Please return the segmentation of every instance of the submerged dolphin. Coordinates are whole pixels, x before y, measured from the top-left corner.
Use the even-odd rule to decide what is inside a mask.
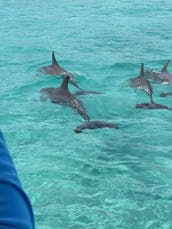
[[[71,107],[79,113],[84,119],[88,121],[90,119],[86,112],[86,111],[81,102],[77,99],[76,99],[74,95],[72,95],[68,89],[69,76],[68,76],[66,77],[65,77],[60,87],[58,88],[43,88],[41,91],[41,93],[46,94],[50,99],[52,103],[62,104],[63,105],[67,105]]]
[[[167,69],[170,62],[170,60],[168,60],[164,65],[161,71],[150,70],[146,70],[145,73],[145,77],[148,79],[158,83],[172,83],[172,76],[168,71]]]
[[[172,110],[172,108],[165,105],[154,103],[142,103],[140,104],[136,104],[136,108],[147,109],[163,109]]]
[[[153,100],[152,96],[153,90],[148,80],[146,78],[145,80],[144,71],[144,65],[142,62],[141,67],[141,68],[139,76],[134,78],[130,79],[130,87],[134,87],[132,88],[142,90],[146,92],[150,98],[150,99],[153,104]]]
[[[73,130],[77,133],[81,133],[83,130],[88,129],[93,129],[104,128],[108,127],[106,128],[111,128],[118,129],[118,126],[114,125],[115,124],[99,121],[87,121],[86,123],[78,126]]]
[[[52,51],[52,64],[47,66],[44,66],[38,69],[38,71],[45,73],[43,74],[55,75],[53,76],[58,75],[62,75],[60,76],[64,78],[64,77],[68,76],[71,78],[69,79],[71,83],[72,84],[76,87],[79,88],[79,86],[77,84],[76,80],[71,73],[67,71],[59,65],[55,57],[54,51]]]

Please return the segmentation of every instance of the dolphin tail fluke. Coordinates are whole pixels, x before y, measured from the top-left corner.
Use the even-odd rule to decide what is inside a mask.
[[[138,75],[144,77],[144,63],[141,64],[140,75]]]
[[[58,65],[57,61],[55,57],[54,51],[52,51],[52,64],[54,65]]]
[[[170,60],[168,60],[164,65],[161,71],[162,72],[167,72],[167,68],[170,62]]]

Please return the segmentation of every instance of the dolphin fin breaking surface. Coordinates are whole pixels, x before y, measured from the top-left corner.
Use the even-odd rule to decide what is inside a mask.
[[[144,65],[145,64],[141,63],[141,67],[139,76],[142,77],[144,77]]]
[[[161,71],[162,72],[167,72],[167,68],[170,62],[170,60],[168,60],[164,65]]]
[[[58,65],[58,63],[55,57],[54,51],[52,51],[52,65]]]
[[[68,89],[69,76],[68,76],[66,77],[65,77],[60,87],[58,88],[43,88],[41,91],[41,93],[46,94],[50,99],[52,103],[60,104],[65,105],[67,105],[71,107],[81,115],[84,119],[88,121],[90,119],[86,112],[86,110],[84,106],[82,105],[81,101],[74,97],[76,96],[72,95]]]
[[[130,87],[134,87],[132,88],[142,90],[146,92],[151,99],[153,91],[153,90],[148,80],[146,78],[145,80],[144,71],[144,65],[142,62],[139,76],[134,78],[130,79]]]

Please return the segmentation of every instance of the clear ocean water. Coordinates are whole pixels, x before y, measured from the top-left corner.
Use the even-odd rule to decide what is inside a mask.
[[[97,1],[70,0],[32,1],[6,0],[0,2],[1,23],[0,28],[0,75],[1,79],[0,90],[1,110],[0,115],[0,127],[5,136],[17,168],[19,176],[28,195],[33,205],[37,229],[167,229],[172,229],[172,112],[167,110],[143,110],[135,109],[135,104],[149,101],[147,95],[142,92],[137,93],[128,86],[128,79],[138,75],[141,61],[145,62],[145,67],[160,70],[167,59],[172,59],[172,5],[169,0],[131,1],[127,0],[121,1],[117,0]],[[83,119],[71,109],[40,100],[40,90],[44,87],[58,87],[61,82],[60,77],[56,77],[40,75],[36,70],[40,67],[51,63],[51,53],[54,49],[58,61],[66,69],[74,73],[79,84],[82,88],[104,92],[104,94],[84,96],[80,97],[92,120],[108,121],[118,125],[118,130],[108,129],[88,130],[81,134],[75,134],[73,130],[76,126],[83,123]],[[172,91],[172,86],[153,84],[155,101],[172,107],[172,98],[160,98],[158,93]],[[72,92],[76,91],[75,87],[69,86]],[[168,68],[172,74],[172,62]]]

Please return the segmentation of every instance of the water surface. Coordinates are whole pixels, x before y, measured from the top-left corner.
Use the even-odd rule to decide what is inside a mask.
[[[1,45],[0,50],[1,87],[0,94],[1,105],[0,126],[4,133],[24,187],[30,198],[34,209],[36,224],[37,229],[83,229],[140,229],[144,228],[155,229],[159,228],[166,229],[172,228],[172,148],[171,143],[172,115],[171,111],[163,110],[135,110],[135,103],[148,102],[148,96],[142,92],[136,93],[128,87],[127,80],[138,75],[141,61],[147,67],[159,70],[167,59],[171,59],[172,41],[172,5],[168,0],[157,1],[153,0],[147,1],[114,1],[72,0],[64,1],[60,0],[42,1],[38,0],[32,1],[7,0],[0,2],[1,27],[0,34]],[[53,49],[59,62],[67,70],[74,72],[80,86],[88,90],[97,90],[105,93],[100,95],[83,96],[81,99],[87,109],[91,119],[108,121],[118,125],[120,130],[107,129],[95,130],[88,130],[78,135],[72,130],[83,122],[82,118],[70,109],[46,102],[41,102],[39,91],[44,87],[58,87],[61,82],[60,78],[45,76],[38,74],[36,69],[51,62],[51,53]],[[153,85],[155,101],[172,107],[171,98],[160,98],[158,93],[171,91],[171,87],[167,85]],[[70,91],[75,92],[75,88],[70,85]],[[172,73],[172,63],[168,69]]]

